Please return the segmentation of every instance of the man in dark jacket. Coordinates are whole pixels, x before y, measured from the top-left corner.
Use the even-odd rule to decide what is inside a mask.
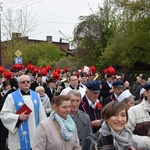
[[[43,86],[45,90],[47,86],[45,82],[44,84],[42,81],[42,75],[40,74],[38,74],[36,79],[37,80],[32,83],[31,84],[30,90],[31,89],[35,91],[35,88],[38,86]]]
[[[80,111],[81,109],[82,111],[90,116],[91,123],[93,131],[93,133],[94,133],[99,130],[100,127],[102,123],[101,116],[101,105],[99,99],[98,101],[98,97],[100,92],[100,82],[95,80],[91,81],[93,80],[89,81],[86,84],[87,90],[86,88],[86,93],[82,99],[81,103],[79,107]]]
[[[102,88],[101,89],[100,95],[102,96],[102,102],[104,102],[104,99],[111,95],[113,91],[112,88],[112,79],[113,79],[112,75],[107,74],[106,80],[101,83]]]
[[[56,80],[52,78],[51,77],[48,81],[47,79],[47,89],[46,87],[45,92],[48,96],[51,102],[52,105],[52,99],[56,92]]]
[[[112,84],[113,88],[113,92],[109,97],[105,98],[103,103],[103,107],[107,104],[112,101],[117,101],[117,99],[121,93],[122,93],[124,88],[124,84],[123,81],[119,80],[117,81],[116,81]]]

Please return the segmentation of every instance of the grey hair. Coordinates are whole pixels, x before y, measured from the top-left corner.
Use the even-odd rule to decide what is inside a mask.
[[[30,82],[31,81],[30,76],[25,74],[26,75],[22,75],[18,77],[18,83],[25,77],[29,77]]]
[[[81,99],[81,94],[78,90],[74,89],[70,91],[66,94],[69,96],[72,94],[75,96],[80,97]]]
[[[132,95],[129,97],[124,99],[124,100],[122,101],[126,103],[135,98],[136,97]]]

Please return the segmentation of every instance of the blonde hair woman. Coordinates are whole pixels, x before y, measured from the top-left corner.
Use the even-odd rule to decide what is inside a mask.
[[[51,111],[52,111],[52,109],[49,97],[47,95],[45,92],[45,90],[43,86],[37,86],[35,90],[39,95],[42,103],[43,105],[47,116],[49,116]]]

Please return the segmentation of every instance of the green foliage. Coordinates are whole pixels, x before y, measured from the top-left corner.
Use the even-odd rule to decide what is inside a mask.
[[[93,13],[88,16],[79,16],[79,24],[75,27],[74,32],[74,45],[77,45],[77,49],[73,57],[71,56],[65,59],[65,53],[60,52],[57,47],[54,46],[47,43],[29,43],[27,46],[26,42],[16,41],[11,41],[8,46],[4,45],[2,46],[6,47],[6,52],[5,59],[8,64],[12,65],[15,57],[14,53],[18,48],[22,53],[22,55],[24,62],[28,62],[38,66],[41,66],[49,64],[58,67],[62,68],[65,66],[71,70],[76,70],[85,66],[89,66],[94,65],[98,68],[103,69],[111,65],[115,68],[120,68],[124,70],[132,70],[135,64],[150,64],[150,25],[150,0],[133,0],[135,1],[127,0],[104,0],[104,5],[98,9],[97,13]]]
[[[15,53],[15,51],[19,49],[22,53],[21,58],[22,56],[24,64],[25,66],[26,62],[30,63],[36,66],[42,66],[54,64],[56,62],[60,60],[60,58],[65,57],[65,54],[59,50],[56,46],[48,43],[30,43],[26,44],[26,42],[22,41],[11,41],[8,45],[8,43],[4,45],[6,48],[5,59],[7,63],[7,64],[12,65],[14,62],[14,58],[16,57],[14,53]]]
[[[114,36],[113,40],[109,43],[105,49],[104,53],[102,54],[102,58],[103,60],[107,60],[112,65],[116,66],[120,66],[124,68],[126,68],[126,70],[134,68],[133,67],[135,63],[136,65],[136,62],[140,62],[148,64],[150,64],[150,52],[149,54],[150,46],[150,42],[149,44],[150,39],[150,35],[148,31],[150,30],[150,18],[149,11],[147,11],[150,6],[150,1],[145,2],[147,1],[137,0],[139,1],[133,1],[130,3],[126,1],[122,1],[121,6],[116,2],[115,4],[120,8],[121,8],[122,14],[120,14],[120,20],[115,33]]]
[[[70,59],[64,57],[62,58],[57,62],[55,62],[54,67],[55,69],[57,67],[62,68],[66,67],[70,70],[68,71],[73,71],[79,69],[77,67],[72,60],[72,58],[68,58]]]
[[[104,3],[104,7],[99,7],[99,9],[97,13],[89,15],[90,16],[82,16],[78,19],[80,19],[80,22],[74,31],[74,42],[76,42],[77,46],[77,55],[76,60],[78,60],[78,66],[83,67],[81,66],[88,65],[86,66],[96,65],[97,67],[101,67],[105,65],[101,59],[101,56],[104,50],[107,45],[108,41],[110,41],[113,36],[114,30],[115,30],[116,22],[117,17],[114,15],[114,11],[111,9],[111,5],[109,4],[109,0],[108,0]]]
[[[111,65],[116,68],[120,68],[126,70],[132,69],[137,62],[146,64],[150,64],[150,31],[150,0],[138,0],[134,1],[124,0],[105,0],[103,7],[99,7],[99,11],[94,14],[87,16],[80,16],[80,22],[74,31],[74,40],[77,44],[77,53],[76,60],[78,61],[77,66],[89,65],[95,65],[102,69]]]

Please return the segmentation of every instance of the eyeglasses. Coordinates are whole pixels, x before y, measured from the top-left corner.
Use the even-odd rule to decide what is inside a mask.
[[[30,83],[30,81],[29,80],[25,80],[18,83],[26,84],[24,83]]]

